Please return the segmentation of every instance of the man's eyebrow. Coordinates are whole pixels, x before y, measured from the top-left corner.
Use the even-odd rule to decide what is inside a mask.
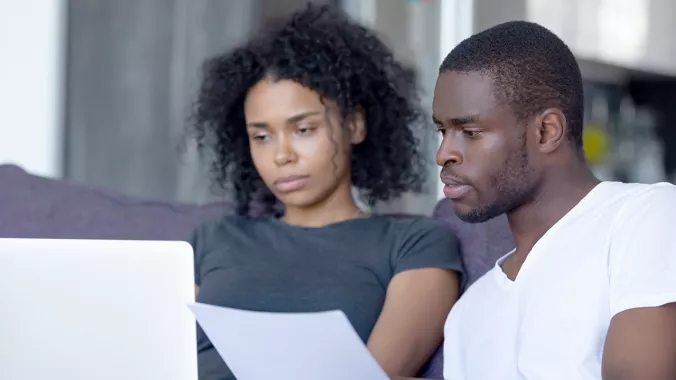
[[[460,117],[455,117],[447,119],[449,124],[456,126],[460,126],[472,123],[475,123],[480,120],[480,116],[477,114],[472,114]],[[440,121],[433,114],[432,120],[435,124],[439,125],[443,125],[444,123]]]
[[[472,123],[476,123],[480,118],[479,115],[473,114],[472,114],[460,117],[455,117],[450,119],[450,123],[455,126],[460,126]]]

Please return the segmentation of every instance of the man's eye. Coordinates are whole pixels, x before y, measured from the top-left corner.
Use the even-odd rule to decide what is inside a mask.
[[[472,139],[480,137],[482,132],[481,131],[471,130],[464,130],[463,132],[468,138],[472,138]]]

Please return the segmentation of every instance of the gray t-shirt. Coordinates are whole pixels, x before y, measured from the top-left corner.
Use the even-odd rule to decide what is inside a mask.
[[[345,313],[362,340],[366,342],[381,312],[389,282],[399,272],[417,268],[445,268],[463,272],[457,239],[450,230],[439,222],[423,217],[372,216],[367,218],[349,220],[318,228],[292,226],[272,217],[253,218],[237,216],[229,216],[202,226],[194,234],[192,244],[195,251],[196,284],[200,287],[197,302],[247,310],[274,312],[314,312],[340,309]],[[201,380],[235,379],[202,330],[198,326],[198,348],[199,376]]]

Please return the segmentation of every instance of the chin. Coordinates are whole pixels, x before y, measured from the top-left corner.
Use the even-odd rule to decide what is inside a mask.
[[[484,208],[480,207],[468,208],[456,205],[455,210],[457,217],[463,221],[463,222],[475,224],[479,223],[483,223],[497,216],[490,208]]]
[[[278,195],[277,197],[280,202],[284,204],[285,207],[302,208],[310,207],[318,203],[317,197],[312,195],[305,191],[302,190],[289,193],[283,194]]]
[[[455,214],[461,219],[464,220],[466,216],[472,214],[474,210],[474,208],[465,204],[452,200]]]

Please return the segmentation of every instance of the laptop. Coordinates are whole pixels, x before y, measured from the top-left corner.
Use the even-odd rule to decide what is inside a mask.
[[[193,252],[188,243],[176,242],[82,240],[0,239],[0,379],[23,380],[49,379],[54,380],[145,380],[152,379],[175,380],[197,380],[196,321],[188,306],[195,299]]]

